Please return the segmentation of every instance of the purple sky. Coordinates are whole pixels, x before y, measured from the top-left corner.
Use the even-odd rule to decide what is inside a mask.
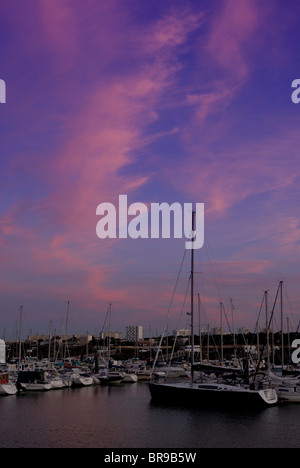
[[[200,293],[205,310],[204,322],[217,327],[220,299],[225,303],[229,315],[229,298],[233,298],[238,326],[254,328],[264,290],[269,289],[271,306],[280,280],[284,280],[286,313],[295,327],[300,319],[300,215],[299,106],[291,103],[292,81],[300,76],[300,54],[299,1],[263,0],[196,0],[160,1],[82,0],[25,1],[11,0],[0,4],[0,35],[1,47],[0,78],[7,83],[7,103],[0,105],[1,178],[0,193],[0,330],[13,335],[20,305],[24,306],[25,330],[48,332],[50,319],[59,333],[66,313],[66,300],[70,301],[69,331],[98,333],[102,329],[108,301],[113,301],[112,328],[123,331],[126,325],[142,324],[146,331],[161,332],[184,251],[184,240],[100,240],[96,235],[96,206],[103,202],[117,203],[119,194],[127,194],[130,202],[198,202],[205,203],[205,247],[196,253],[196,290]],[[189,264],[187,259],[175,300],[170,329],[177,327],[187,284]],[[186,317],[179,325],[187,326]]]

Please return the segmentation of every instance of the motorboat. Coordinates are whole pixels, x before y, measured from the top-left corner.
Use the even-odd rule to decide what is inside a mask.
[[[21,388],[26,391],[48,391],[52,389],[52,385],[46,379],[45,372],[41,370],[37,371],[21,371],[19,372],[16,384],[17,388]]]
[[[106,370],[108,371],[103,371],[98,374],[97,377],[102,385],[121,384],[124,380],[124,374],[120,372],[111,370]]]
[[[300,387],[297,385],[283,385],[275,388],[276,391],[279,399],[279,401],[286,402],[296,403],[300,403]]]
[[[124,377],[122,381],[122,382],[127,383],[134,383],[138,382],[138,376],[136,374],[132,373],[124,373]]]
[[[93,385],[94,382],[93,377],[86,373],[73,372],[71,375],[72,386],[79,387],[88,386]]]
[[[0,396],[13,395],[15,395],[18,391],[16,386],[13,382],[9,382],[9,376],[8,374],[4,374],[0,376]]]

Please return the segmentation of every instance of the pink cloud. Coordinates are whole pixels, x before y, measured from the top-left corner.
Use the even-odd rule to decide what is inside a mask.
[[[239,80],[243,79],[249,74],[249,66],[246,52],[252,37],[255,33],[261,21],[262,7],[256,1],[242,0],[239,2],[232,0],[226,0],[222,5],[214,19],[206,48],[211,58],[216,60],[219,65]]]
[[[173,14],[157,21],[146,31],[140,26],[134,28],[134,33],[121,47],[128,45],[128,55],[139,59],[139,64],[133,68],[127,68],[123,74],[113,72],[115,58],[125,37],[126,14],[120,14],[114,21],[122,27],[113,31],[113,55],[109,58],[110,44],[106,37],[108,27],[104,19],[115,11],[114,6],[104,8],[103,28],[92,27],[91,32],[83,28],[81,10],[67,2],[41,4],[39,10],[41,17],[41,42],[51,57],[51,63],[67,78],[79,60],[88,61],[88,57],[83,57],[85,50],[81,45],[83,34],[90,35],[92,47],[106,53],[103,63],[99,55],[99,65],[95,79],[90,79],[93,72],[89,69],[87,78],[91,85],[84,88],[77,78],[62,80],[54,96],[62,96],[67,110],[58,117],[62,136],[55,150],[44,158],[31,155],[30,177],[42,179],[45,184],[43,195],[39,198],[31,198],[30,212],[35,222],[31,227],[22,228],[22,220],[15,215],[11,226],[9,218],[4,218],[2,230],[12,255],[7,267],[12,272],[17,264],[21,276],[15,275],[14,287],[29,293],[28,282],[37,282],[40,286],[31,294],[51,294],[63,299],[69,298],[91,307],[104,298],[126,303],[135,310],[145,303],[150,304],[153,297],[148,284],[120,287],[117,280],[120,269],[118,263],[123,261],[122,268],[126,268],[126,254],[117,261],[113,256],[110,267],[108,260],[112,252],[112,243],[100,244],[96,236],[96,206],[103,201],[115,202],[119,193],[132,193],[149,182],[148,174],[136,172],[129,177],[122,172],[128,165],[137,161],[137,154],[146,146],[167,132],[160,132],[150,135],[146,128],[158,119],[158,110],[164,107],[164,99],[176,79],[176,73],[180,67],[176,62],[178,47],[184,46],[190,32],[196,28],[202,15],[180,14],[174,10]],[[169,296],[165,289],[160,288],[160,297],[155,301],[164,305]],[[57,115],[56,103],[49,102],[48,113],[53,116]],[[21,231],[23,243],[13,252],[13,245],[20,240]],[[25,249],[28,263],[24,263],[20,252]],[[23,154],[12,163],[18,169]],[[9,238],[13,229],[18,234],[15,239]],[[27,273],[27,281],[22,283],[22,275]],[[107,76],[106,68],[110,64],[112,69]]]

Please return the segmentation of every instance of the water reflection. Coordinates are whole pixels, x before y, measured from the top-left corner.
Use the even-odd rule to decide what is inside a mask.
[[[71,448],[75,447],[116,448],[191,448],[214,447],[298,447],[300,438],[300,405],[290,405],[268,408],[258,412],[226,410],[200,409],[161,406],[151,403],[149,390],[147,384],[138,383],[113,387],[97,386],[93,387],[57,390],[45,393],[36,393],[0,398],[1,430],[0,447],[64,447]]]

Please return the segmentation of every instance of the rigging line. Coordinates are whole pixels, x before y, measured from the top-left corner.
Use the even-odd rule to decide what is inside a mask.
[[[274,313],[278,297],[280,289],[280,284],[277,289],[277,291],[273,306],[272,312],[267,325],[267,326],[269,330],[272,323]],[[258,372],[262,359],[263,353],[265,349],[266,345],[264,344],[262,349],[261,351],[260,358],[257,365],[256,372]],[[268,330],[266,330],[266,333],[268,333]],[[265,294],[264,296],[264,301],[265,299]]]
[[[160,341],[151,372],[151,378],[154,369],[156,365],[159,354],[162,344],[163,339],[167,328],[171,309],[173,304],[174,299],[178,284],[182,270],[184,263],[187,250],[185,249],[183,257],[178,274],[176,282],[172,296],[167,315],[163,331],[161,335]]]
[[[222,307],[226,320],[228,328],[229,331],[232,336],[233,334],[233,333],[230,326],[229,320],[227,316],[226,310],[224,306],[224,304],[222,301]]]
[[[283,282],[283,291],[284,289],[286,299],[291,313],[294,320],[295,320],[294,316],[295,312],[291,306],[287,292],[286,287],[285,289],[285,285]],[[295,324],[294,325],[295,327]]]
[[[169,371],[174,354],[178,336],[178,331],[181,321],[185,306],[187,296],[190,284],[191,278],[189,278],[187,287],[184,299],[180,316],[178,323],[178,328],[176,332],[176,336],[174,341],[171,353],[171,355],[168,369],[167,370],[166,377],[167,379]]]
[[[258,316],[255,327],[254,331],[254,335],[256,333],[258,333],[259,329],[259,322],[262,311],[263,303],[264,305],[264,295],[263,297],[260,308]]]
[[[270,318],[268,326],[269,326],[269,329],[272,323],[273,318],[276,305],[280,289],[280,285],[279,284],[277,291],[273,306],[272,312]]]
[[[106,321],[107,321],[111,306],[112,303],[110,301],[109,304],[106,314],[102,329],[101,334],[101,336],[104,331],[105,325],[106,325]]]

